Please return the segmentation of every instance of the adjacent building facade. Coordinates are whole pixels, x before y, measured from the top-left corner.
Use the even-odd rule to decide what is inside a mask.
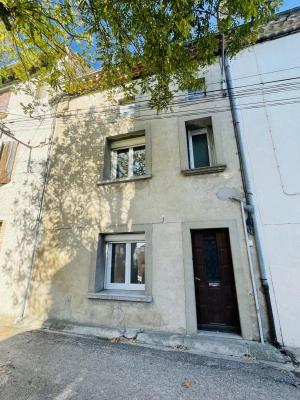
[[[299,103],[300,85],[300,7],[280,14],[276,20],[268,24],[261,34],[259,43],[240,52],[231,63],[231,70],[234,83],[244,147],[246,149],[248,170],[250,174],[257,216],[259,233],[270,283],[272,305],[278,341],[287,346],[300,347],[300,324],[299,320],[300,308],[300,176],[299,168],[300,160],[300,107]]]
[[[49,143],[53,125],[52,117],[49,119],[50,107],[45,111],[36,110],[34,119],[25,114],[21,104],[27,105],[32,99],[23,90],[13,91],[11,86],[0,89],[0,113],[1,117],[0,124],[0,320],[2,324],[11,323],[22,317],[33,263],[33,256],[36,240],[45,182],[45,177]],[[47,103],[48,97],[47,92],[42,92],[38,95],[43,103]]]

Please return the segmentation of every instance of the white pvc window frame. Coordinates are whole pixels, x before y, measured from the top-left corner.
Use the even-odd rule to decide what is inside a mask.
[[[128,235],[124,235],[107,235],[105,238],[105,249],[106,253],[105,260],[105,278],[104,289],[131,290],[136,290],[145,291],[145,284],[131,284],[131,244],[136,243],[141,243],[145,244],[145,234],[134,234]],[[112,245],[117,243],[121,244],[125,244],[126,251],[125,252],[125,283],[111,283],[112,257]]]
[[[145,155],[146,156],[146,147],[145,143],[141,143],[143,144],[137,144],[133,146],[127,147],[129,146],[122,147],[116,148],[118,149],[111,150],[111,179],[122,179],[131,178],[135,176],[143,176],[141,175],[135,175],[133,174],[134,154],[134,149],[138,148],[139,147],[144,147]],[[120,178],[117,178],[117,158],[118,154],[116,153],[120,150],[128,150],[128,175],[124,177]],[[146,161],[146,157],[145,158],[145,163]]]
[[[192,130],[188,129],[188,143],[189,157],[190,167],[191,169],[195,169],[194,157],[193,140],[193,136],[202,135],[206,135],[207,139],[208,152],[209,162],[209,166],[213,165],[215,161],[215,157],[213,144],[212,133],[206,128],[198,128],[200,129]]]

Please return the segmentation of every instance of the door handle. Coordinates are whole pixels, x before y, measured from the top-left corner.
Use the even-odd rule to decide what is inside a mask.
[[[195,277],[195,280],[200,281],[201,281],[201,279],[197,277]]]
[[[220,282],[208,282],[208,286],[211,287],[220,287]]]

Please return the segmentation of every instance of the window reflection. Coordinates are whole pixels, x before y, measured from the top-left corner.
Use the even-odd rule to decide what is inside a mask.
[[[125,243],[115,243],[113,244],[112,245],[112,254],[111,275],[111,283],[125,283],[125,275],[126,245]]]
[[[131,283],[136,284],[144,284],[145,282],[145,243],[139,242],[137,243],[132,243],[131,246]]]
[[[128,176],[129,160],[129,149],[123,149],[117,151],[117,163],[116,178],[121,178],[126,177]]]
[[[140,176],[145,174],[145,146],[141,146],[133,149],[133,175],[136,176]]]

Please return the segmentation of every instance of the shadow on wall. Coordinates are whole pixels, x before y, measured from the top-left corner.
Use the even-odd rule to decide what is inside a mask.
[[[118,118],[110,113],[97,113],[91,107],[88,113],[70,117],[66,116],[57,121],[53,147],[51,156],[50,171],[46,193],[40,237],[41,242],[37,253],[32,280],[28,310],[28,315],[44,320],[51,318],[63,319],[80,321],[85,319],[82,303],[86,301],[86,295],[88,290],[90,266],[96,256],[100,226],[107,226],[121,219],[121,223],[127,224],[132,200],[135,195],[134,186],[125,189],[115,186],[97,186],[103,164],[106,137],[121,133],[126,133],[132,126],[131,120]]]
[[[19,187],[15,194],[9,211],[14,217],[5,222],[4,233],[7,245],[3,252],[1,259],[1,287],[2,285],[6,297],[1,299],[1,306],[0,313],[6,315],[19,318],[28,281],[28,274],[32,258],[32,254],[36,228],[38,212],[41,202],[43,182],[44,177],[41,171],[45,171],[45,161],[39,161],[34,163],[32,173],[24,174],[24,171],[19,173],[26,176],[20,185],[16,178],[16,185]],[[11,186],[11,193],[14,193],[14,187]],[[13,180],[10,185],[15,185]],[[10,189],[5,187],[9,193]]]

